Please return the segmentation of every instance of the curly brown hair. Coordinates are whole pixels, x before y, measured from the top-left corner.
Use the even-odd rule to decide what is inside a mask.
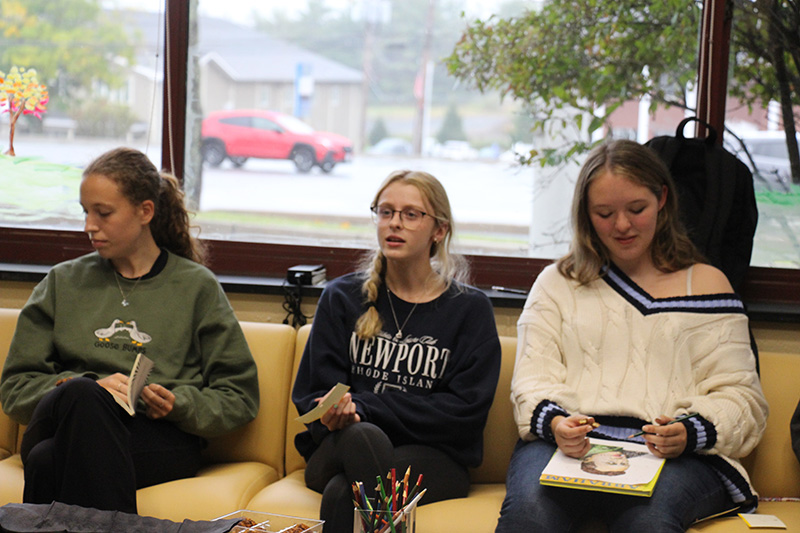
[[[166,172],[159,172],[146,155],[136,149],[121,147],[104,153],[89,164],[82,173],[84,178],[93,175],[101,175],[115,182],[123,196],[136,206],[147,200],[152,201],[155,207],[153,217],[149,225],[153,237],[157,245],[175,254],[189,259],[201,264],[206,264],[207,252],[206,246],[191,234],[190,216],[184,204],[184,194],[176,177]]]

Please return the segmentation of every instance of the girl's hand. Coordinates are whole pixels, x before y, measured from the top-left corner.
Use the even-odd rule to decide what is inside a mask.
[[[656,424],[646,425],[641,428],[645,432],[644,439],[648,448],[653,455],[660,458],[674,458],[680,456],[686,448],[687,440],[687,435],[686,428],[682,422],[666,425],[674,418],[663,415],[655,418]]]
[[[141,396],[147,407],[146,415],[151,419],[157,419],[162,418],[172,411],[175,401],[175,397],[173,393],[161,385],[155,384],[147,384],[143,390]]]
[[[128,376],[120,373],[116,373],[101,379],[97,380],[97,383],[114,395],[122,400],[127,400],[128,384]]]
[[[576,414],[568,417],[560,416],[555,416],[551,422],[551,428],[558,447],[563,453],[570,457],[577,458],[581,458],[588,452],[591,447],[587,434],[593,430],[595,426],[594,418]]]
[[[360,422],[360,418],[356,411],[356,404],[352,400],[351,394],[347,392],[338,403],[333,406],[320,418],[320,422],[324,425],[331,431],[337,431],[355,423]],[[331,392],[316,400],[321,402],[328,396]]]

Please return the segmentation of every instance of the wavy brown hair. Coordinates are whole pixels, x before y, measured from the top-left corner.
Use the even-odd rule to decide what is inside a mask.
[[[588,204],[588,189],[593,180],[603,174],[608,173],[625,177],[637,184],[644,186],[660,199],[663,187],[667,188],[666,202],[658,213],[655,233],[650,249],[652,260],[656,268],[664,272],[674,272],[705,260],[687,235],[679,217],[677,191],[669,171],[665,164],[652,149],[631,140],[613,140],[596,147],[588,156],[579,173],[574,192],[571,216],[573,235],[569,253],[557,261],[558,270],[566,277],[575,279],[584,284],[600,277],[602,268],[611,262],[608,250],[597,235],[590,218]]]
[[[442,184],[432,175],[422,171],[398,170],[393,172],[386,178],[377,192],[371,205],[375,206],[384,190],[394,183],[399,182],[416,186],[423,198],[432,208],[428,216],[432,217],[438,226],[446,225],[446,233],[441,241],[432,243],[429,252],[434,271],[449,288],[453,281],[467,283],[469,276],[469,265],[462,255],[452,253],[450,247],[455,228],[448,196]],[[356,333],[363,339],[373,338],[383,328],[383,322],[374,304],[377,300],[380,288],[384,282],[386,260],[379,247],[365,256],[360,265],[360,269],[364,277],[362,289],[368,309],[360,316],[356,324]]]
[[[115,182],[123,196],[137,207],[147,200],[153,201],[155,208],[153,217],[149,225],[153,237],[157,245],[173,253],[201,264],[206,264],[207,251],[205,245],[191,235],[190,215],[184,204],[184,194],[176,177],[166,172],[159,172],[146,155],[139,151],[131,148],[121,147],[106,152],[90,163],[83,172],[83,178],[93,175],[101,175]]]

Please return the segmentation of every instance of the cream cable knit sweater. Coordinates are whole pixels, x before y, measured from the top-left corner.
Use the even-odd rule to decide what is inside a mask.
[[[511,388],[511,398],[520,437],[528,441],[536,438],[531,427],[533,412],[541,402],[553,402],[569,413],[627,416],[649,421],[660,415],[676,416],[695,411],[712,424],[717,433],[714,447],[699,453],[722,456],[747,481],[747,474],[736,459],[745,456],[756,446],[765,428],[768,409],[755,368],[755,360],[750,347],[746,316],[738,296],[732,294],[692,296],[663,299],[653,299],[613,266],[603,278],[583,286],[564,278],[552,264],[540,274],[532,289],[518,323],[518,348]]]

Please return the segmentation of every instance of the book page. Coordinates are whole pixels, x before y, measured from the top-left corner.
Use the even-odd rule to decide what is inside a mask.
[[[115,399],[132,417],[135,413],[135,407],[145,385],[148,377],[154,365],[153,361],[143,354],[138,354],[131,371],[128,381],[128,386],[127,403],[114,394]]]
[[[560,450],[556,451],[553,457],[541,474],[572,478],[577,478],[631,485],[641,485],[649,483],[659,471],[664,459],[657,458],[648,451],[645,445],[636,443],[590,438],[592,448],[583,459],[570,458]]]

